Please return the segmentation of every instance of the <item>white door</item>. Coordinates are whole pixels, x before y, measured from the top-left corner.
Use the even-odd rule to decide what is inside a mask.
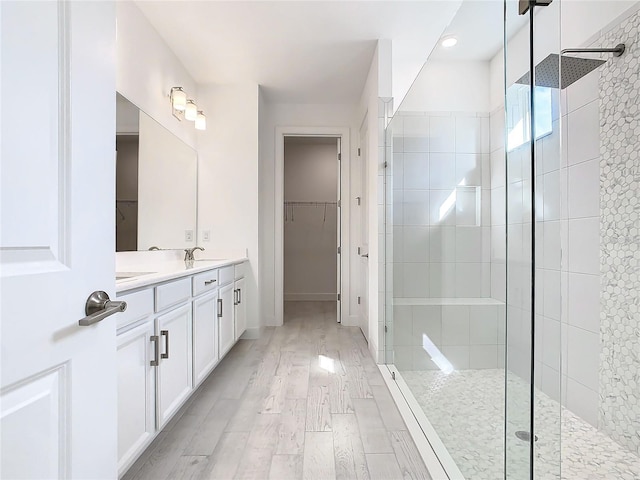
[[[337,166],[337,213],[336,217],[337,227],[337,237],[336,235],[337,251],[336,259],[337,265],[337,290],[338,294],[337,299],[337,322],[341,324],[342,318],[342,257],[341,234],[341,223],[342,219],[341,200],[341,175],[342,163],[341,138],[337,137],[337,155],[338,159]]]
[[[368,292],[369,286],[369,255],[368,232],[369,225],[368,208],[368,140],[367,120],[365,119],[360,131],[360,205],[359,209],[360,221],[360,245],[359,249],[360,257],[360,303],[359,307],[360,327],[366,339],[369,339],[369,317],[368,313],[369,303],[369,296]]]
[[[193,301],[193,354],[194,386],[198,386],[208,375],[218,361],[218,324],[217,311],[218,291],[200,297]]]
[[[154,334],[154,320],[149,316],[147,322],[118,336],[117,341],[118,399],[118,472],[121,476],[133,462],[142,449],[146,447],[152,439],[155,433],[156,418],[155,405],[155,379],[156,369],[151,365],[151,361],[154,357],[153,345],[151,339]]]
[[[235,342],[234,309],[234,284],[232,283],[219,289],[218,307],[219,335],[219,353],[221,359],[231,348]]]
[[[192,372],[192,353],[191,304],[189,303],[157,318],[156,334],[159,338],[160,346],[159,345],[160,355],[157,371],[157,419],[158,429],[162,429],[173,415],[190,395],[193,383]]]
[[[34,478],[117,479],[117,436],[116,315],[91,326],[79,326],[78,321],[85,316],[85,301],[94,290],[103,290],[115,298],[114,252],[115,240],[115,4],[111,2],[4,2],[0,2],[1,88],[1,133],[0,202],[2,227],[0,235],[1,327],[0,428],[2,433],[0,478]]]
[[[235,305],[235,338],[236,342],[246,330],[246,305],[244,296],[246,291],[245,283],[246,285],[245,277],[235,281],[235,290],[236,294]]]

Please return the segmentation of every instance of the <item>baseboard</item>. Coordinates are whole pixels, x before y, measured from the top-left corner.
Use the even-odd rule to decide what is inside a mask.
[[[337,293],[284,293],[284,301],[337,301]]]
[[[263,332],[263,327],[255,327],[253,328],[247,328],[240,338],[243,339],[253,340],[258,339],[260,338]]]

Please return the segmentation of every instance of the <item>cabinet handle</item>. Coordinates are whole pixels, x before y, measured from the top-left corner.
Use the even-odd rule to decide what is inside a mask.
[[[156,334],[150,337],[150,341],[154,342],[154,359],[150,361],[150,365],[153,366],[158,366],[159,364],[159,338]]]
[[[163,336],[166,338],[165,343],[165,353],[161,354],[161,358],[164,359],[168,359],[169,357],[169,331],[167,330],[161,330],[161,336]]]
[[[238,305],[238,290],[236,289],[234,289],[234,306],[237,305]]]
[[[238,289],[238,304],[241,304],[242,302],[242,300],[241,289]]]
[[[218,318],[221,318],[222,316],[223,305],[222,304],[223,300],[222,299],[218,299]]]
[[[208,280],[204,282],[205,287],[206,286],[214,283],[217,281],[214,279],[210,280]]]

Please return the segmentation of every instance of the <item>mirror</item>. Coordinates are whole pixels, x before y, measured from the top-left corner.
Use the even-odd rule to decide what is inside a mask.
[[[173,249],[195,247],[197,236],[197,152],[191,148],[124,97],[117,92],[116,126],[116,251],[148,250],[153,247],[161,249]]]

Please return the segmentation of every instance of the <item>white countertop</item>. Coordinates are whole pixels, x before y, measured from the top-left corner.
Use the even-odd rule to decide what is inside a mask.
[[[245,256],[240,258],[218,259],[196,259],[193,263],[193,267],[187,267],[186,263],[182,260],[173,260],[159,259],[159,261],[150,261],[147,259],[139,263],[134,263],[128,262],[124,265],[117,265],[116,278],[120,274],[124,274],[141,273],[142,274],[127,278],[116,280],[116,293],[120,293],[131,290],[148,286],[170,280],[195,274],[201,272],[213,269],[242,263],[248,260]]]

